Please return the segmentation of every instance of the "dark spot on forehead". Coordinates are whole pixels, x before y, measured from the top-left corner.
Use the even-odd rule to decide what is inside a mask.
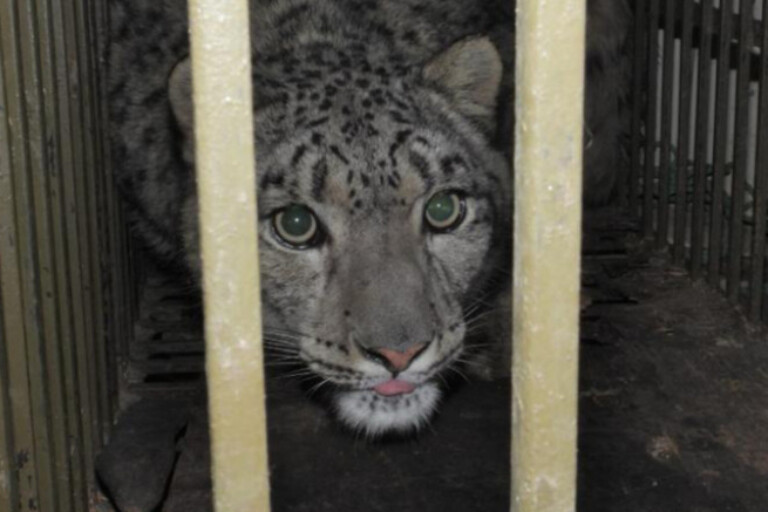
[[[329,118],[330,117],[326,116],[314,120],[308,123],[307,127],[312,128],[317,127],[325,124],[328,122]]]
[[[396,140],[398,144],[403,144],[412,133],[412,131],[410,130],[401,130],[403,131],[399,131],[396,135]]]
[[[456,168],[455,170],[453,159],[450,157],[445,157],[440,160],[441,169],[443,173],[446,177],[451,177],[455,174]]]
[[[295,150],[293,155],[291,159],[291,166],[295,167],[299,163],[301,159],[305,154],[307,150],[307,146],[301,143]]]
[[[260,185],[262,189],[266,189],[272,186],[280,187],[283,186],[285,180],[284,175],[279,173],[275,171],[270,171],[265,174],[262,179]]]
[[[403,40],[412,44],[417,44],[419,43],[417,33],[412,30],[408,30],[410,31],[406,31],[403,35]]]
[[[312,196],[316,201],[320,201],[322,198],[322,194],[325,187],[325,182],[329,171],[326,159],[323,157],[313,166],[312,173]]]
[[[330,148],[331,152],[340,160],[345,164],[347,165],[350,163],[348,158],[343,154],[337,145],[331,145]]]
[[[428,186],[432,186],[432,177],[430,174],[430,168],[428,160],[425,157],[418,153],[411,151],[409,154],[409,161],[420,177]]]
[[[390,118],[397,123],[404,124],[410,124],[410,121],[404,116],[400,113],[400,112],[392,110],[394,111],[390,111]]]

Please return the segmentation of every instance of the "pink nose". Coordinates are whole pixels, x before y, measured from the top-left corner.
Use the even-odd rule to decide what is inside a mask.
[[[408,367],[411,361],[427,346],[423,343],[408,348],[404,351],[399,351],[386,348],[379,348],[373,350],[386,359],[393,370],[401,371]]]

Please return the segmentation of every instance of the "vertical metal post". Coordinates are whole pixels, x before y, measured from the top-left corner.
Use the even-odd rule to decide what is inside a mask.
[[[686,257],[687,234],[690,226],[688,220],[688,188],[689,178],[688,163],[690,144],[692,102],[693,80],[693,55],[692,48],[694,4],[692,0],[685,0],[681,7],[682,26],[680,60],[680,80],[678,100],[679,115],[678,120],[678,131],[676,161],[675,205],[673,259],[674,264],[682,265],[685,261]]]
[[[647,0],[637,0],[635,4],[634,37],[634,49],[632,91],[631,157],[628,190],[628,203],[630,211],[633,216],[639,216],[640,210],[639,202],[640,198],[639,186],[643,159],[647,160],[653,154],[648,143],[650,135],[646,133],[644,142],[642,138],[642,130],[644,113],[652,106],[645,94],[647,87],[647,57],[648,33],[646,17],[648,8]]]
[[[7,375],[7,363],[4,351],[0,349],[0,510],[11,512],[18,500],[18,489],[14,479],[13,471],[14,459],[14,445],[12,437],[12,424],[10,400],[10,387]],[[4,333],[4,325],[2,295],[0,292],[0,347],[4,347],[7,343]],[[0,75],[0,89],[3,79]],[[0,99],[0,106],[3,100]]]
[[[13,341],[0,349],[6,350],[10,403],[14,424],[13,437],[17,453],[24,453],[26,467],[17,466],[13,476],[20,488],[22,510],[34,509],[57,511],[58,491],[54,474],[55,448],[51,435],[48,387],[44,345],[46,332],[40,308],[37,232],[32,175],[37,163],[31,146],[40,126],[29,126],[37,123],[38,105],[34,96],[35,82],[30,75],[29,40],[20,23],[19,9],[26,6],[6,3],[0,4],[0,65],[4,68],[1,75],[5,109],[0,112],[0,151],[8,156],[0,159],[0,283],[0,293],[3,297],[5,338]],[[27,463],[34,459],[35,467]]]
[[[214,502],[217,511],[269,511],[269,489],[264,381],[262,360],[261,319],[253,137],[248,0],[190,0],[190,19],[193,67],[192,78],[195,108],[196,156],[200,213],[206,335],[207,370],[213,463]]]
[[[579,279],[581,216],[581,192],[585,0],[565,0],[558,2],[525,1],[518,2],[516,96],[514,314],[512,457],[512,509],[516,512],[562,512],[575,509],[576,475]]]
[[[730,222],[728,233],[729,243],[726,291],[728,298],[735,303],[741,298],[742,276],[742,259],[744,255],[744,227],[747,163],[749,156],[748,152],[750,65],[753,48],[754,6],[755,0],[741,0],[739,7],[739,43],[738,48],[734,143],[734,168],[731,187]]]
[[[670,192],[670,177],[672,170],[673,149],[672,144],[673,105],[675,59],[675,18],[677,1],[666,1],[661,4],[665,6],[663,31],[664,37],[661,100],[660,154],[658,187],[659,195],[657,206],[658,210],[658,223],[656,229],[656,242],[659,247],[665,247],[668,242],[670,204],[669,200]]]
[[[705,211],[707,172],[709,149],[708,137],[711,124],[710,103],[713,93],[713,87],[711,83],[712,65],[712,45],[714,0],[704,0],[701,6],[701,37],[699,46],[698,82],[694,160],[694,184],[692,214],[691,259],[690,269],[693,279],[699,278],[704,270],[705,230]]]
[[[657,174],[656,163],[658,134],[657,130],[659,98],[659,86],[658,82],[659,72],[658,54],[659,50],[659,30],[660,0],[648,0],[649,4],[648,9],[647,42],[648,46],[647,63],[647,103],[645,129],[646,133],[643,187],[643,202],[642,211],[644,236],[648,238],[652,236],[654,228],[654,220],[659,217],[654,207],[654,194],[656,189],[654,181]]]
[[[720,5],[720,14],[717,32],[718,42],[716,92],[716,102],[714,123],[714,140],[711,219],[710,224],[708,274],[708,278],[711,285],[720,288],[723,252],[722,248],[724,223],[724,190],[725,170],[727,158],[727,142],[730,135],[728,128],[728,110],[730,83],[730,50],[733,26],[733,14],[734,0],[724,0]]]
[[[765,273],[766,251],[768,204],[768,148],[765,142],[758,142],[757,149],[755,179],[754,227],[752,245],[752,256],[749,310],[750,318],[756,321],[760,320],[764,304],[766,289]],[[758,134],[757,141],[768,141],[768,23],[765,19],[768,15],[768,0],[763,0],[763,23],[760,58],[759,101]]]

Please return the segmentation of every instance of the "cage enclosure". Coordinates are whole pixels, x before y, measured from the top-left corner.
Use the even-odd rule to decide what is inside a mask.
[[[768,494],[768,430],[764,408],[768,395],[768,272],[768,24],[764,23],[768,0],[633,0],[620,61],[585,58],[586,73],[629,70],[625,91],[611,95],[606,108],[622,113],[617,124],[585,123],[585,165],[602,149],[593,144],[599,128],[613,132],[623,158],[610,170],[616,186],[585,211],[582,236],[579,404],[578,510],[625,510],[763,511]],[[193,279],[149,254],[129,225],[139,205],[115,183],[109,112],[110,9],[119,3],[105,0],[0,0],[0,511],[205,511],[213,508],[202,301]],[[414,438],[369,440],[340,428],[294,378],[287,378],[279,365],[265,367],[272,510],[508,510],[510,505],[510,388],[508,379],[466,382],[455,374],[436,421]],[[144,31],[149,45],[159,27],[152,11],[127,30]]]

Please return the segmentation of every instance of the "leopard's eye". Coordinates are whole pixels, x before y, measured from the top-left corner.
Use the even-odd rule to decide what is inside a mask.
[[[444,232],[452,229],[458,226],[463,220],[465,213],[465,205],[464,200],[457,192],[439,192],[430,198],[426,205],[424,215],[429,226],[433,231],[440,232]]]
[[[316,245],[319,241],[319,229],[318,222],[314,214],[310,209],[303,205],[293,204],[277,212],[273,216],[273,223],[274,231],[281,241],[295,248],[307,248]]]

